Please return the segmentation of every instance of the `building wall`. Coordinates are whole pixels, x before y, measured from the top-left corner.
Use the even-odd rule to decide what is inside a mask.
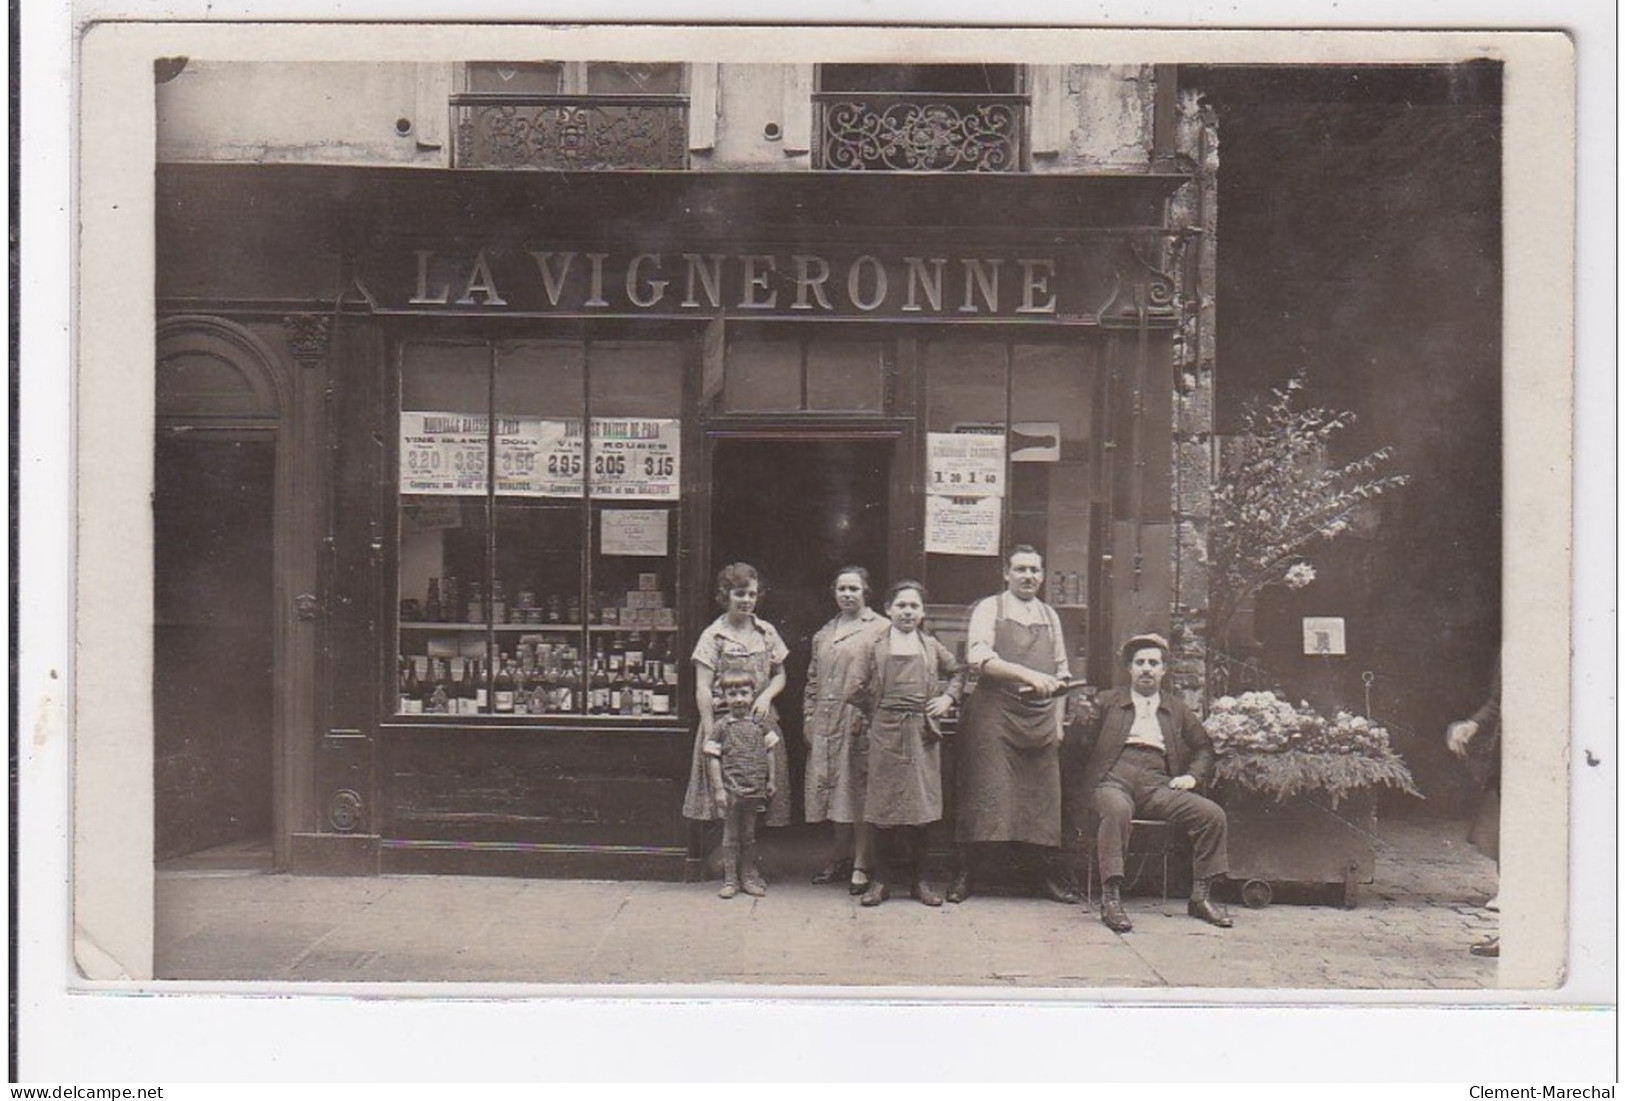
[[[456,64],[219,62],[195,59],[157,89],[159,126],[157,156],[160,162],[231,162],[448,167],[451,162],[448,98],[459,84]],[[726,64],[692,66],[689,74],[691,169],[698,171],[794,171],[811,169],[813,65]],[[1151,65],[1072,65],[1029,68],[1033,173],[1146,171],[1150,165],[1155,76]]]

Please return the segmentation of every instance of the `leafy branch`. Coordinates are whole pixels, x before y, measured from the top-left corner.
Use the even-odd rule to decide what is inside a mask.
[[[1213,639],[1223,642],[1238,611],[1262,590],[1277,584],[1299,589],[1315,580],[1307,550],[1318,541],[1330,541],[1350,528],[1355,511],[1388,490],[1408,483],[1409,475],[1380,473],[1394,453],[1388,446],[1338,466],[1327,466],[1326,455],[1335,436],[1354,422],[1354,413],[1295,407],[1295,395],[1304,385],[1297,375],[1282,388],[1272,390],[1270,399],[1251,402],[1244,412],[1243,428],[1225,459],[1213,493],[1208,545],[1210,597],[1209,619]]]

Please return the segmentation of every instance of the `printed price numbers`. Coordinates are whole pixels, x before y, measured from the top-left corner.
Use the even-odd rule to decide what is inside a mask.
[[[675,472],[675,458],[669,454],[659,456],[646,456],[643,460],[643,474],[647,477],[671,477]]]
[[[938,470],[933,473],[932,485],[936,487],[949,488],[954,487],[992,489],[996,488],[1001,480],[996,472],[982,472],[974,470],[956,470]]]
[[[548,454],[547,461],[547,473],[551,475],[568,476],[579,476],[583,470],[583,457],[578,453],[556,453]]]
[[[627,473],[627,460],[625,455],[617,454],[594,454],[592,468],[594,476],[619,476]]]
[[[448,451],[443,449],[423,447],[413,447],[405,453],[405,471],[411,475],[433,475],[448,471],[457,474],[484,474],[486,467],[486,457],[484,452],[470,449]]]

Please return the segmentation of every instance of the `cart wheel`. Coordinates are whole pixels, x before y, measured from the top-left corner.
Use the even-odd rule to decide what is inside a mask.
[[[1271,903],[1273,896],[1272,888],[1268,881],[1259,879],[1252,879],[1245,882],[1242,888],[1242,899],[1249,908],[1258,909],[1266,907]]]

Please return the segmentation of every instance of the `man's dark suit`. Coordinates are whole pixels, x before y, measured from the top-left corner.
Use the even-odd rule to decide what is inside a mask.
[[[1082,791],[1088,794],[1100,823],[1096,841],[1103,879],[1122,875],[1131,821],[1135,814],[1165,819],[1191,834],[1195,858],[1192,871],[1201,880],[1228,872],[1226,846],[1227,823],[1222,807],[1193,791],[1180,791],[1167,787],[1168,778],[1190,774],[1201,788],[1210,778],[1213,761],[1212,745],[1200,720],[1175,693],[1161,692],[1157,716],[1164,743],[1164,755],[1158,756],[1153,749],[1125,745],[1136,714],[1131,690],[1117,689],[1102,694],[1095,702],[1096,716],[1085,727],[1095,735],[1084,770]]]

